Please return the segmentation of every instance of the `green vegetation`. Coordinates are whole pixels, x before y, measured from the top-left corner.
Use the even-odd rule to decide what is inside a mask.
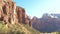
[[[27,26],[28,25],[20,24],[19,23],[12,25],[14,24],[7,24],[7,25],[0,23],[0,34],[39,34],[41,33],[37,31],[31,27]]]
[[[32,33],[30,34],[40,34],[40,32],[31,27],[30,27],[27,25],[25,25],[23,24],[26,29]]]

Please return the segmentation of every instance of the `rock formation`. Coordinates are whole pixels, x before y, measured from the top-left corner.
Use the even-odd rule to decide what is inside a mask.
[[[25,12],[25,9],[15,5],[17,4],[11,0],[0,0],[0,21],[3,21],[5,24],[9,23],[13,24],[20,23],[29,24],[31,27],[31,22],[29,18],[27,16]]]

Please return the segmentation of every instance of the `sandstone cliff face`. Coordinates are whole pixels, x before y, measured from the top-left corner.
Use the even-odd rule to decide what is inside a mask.
[[[30,24],[31,22],[28,17],[25,16],[27,16],[25,12],[25,9],[15,5],[17,4],[11,0],[0,0],[0,21],[2,21],[6,24],[9,23],[13,24],[20,23],[29,24],[32,25]]]

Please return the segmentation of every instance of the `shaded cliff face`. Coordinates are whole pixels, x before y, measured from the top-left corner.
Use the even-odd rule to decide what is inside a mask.
[[[16,23],[20,23],[29,24],[31,22],[28,17],[25,16],[27,16],[25,12],[25,9],[20,7],[16,6],[16,3],[11,0],[0,0],[0,21],[3,21],[5,24],[10,23],[15,24]]]

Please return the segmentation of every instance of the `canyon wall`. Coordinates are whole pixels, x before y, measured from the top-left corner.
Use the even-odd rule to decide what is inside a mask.
[[[31,22],[30,17],[29,19],[25,12],[25,9],[21,7],[17,6],[16,5],[15,1],[14,3],[13,0],[0,0],[0,21],[1,21],[6,24],[10,23],[13,24],[20,23],[27,24],[31,26]]]

